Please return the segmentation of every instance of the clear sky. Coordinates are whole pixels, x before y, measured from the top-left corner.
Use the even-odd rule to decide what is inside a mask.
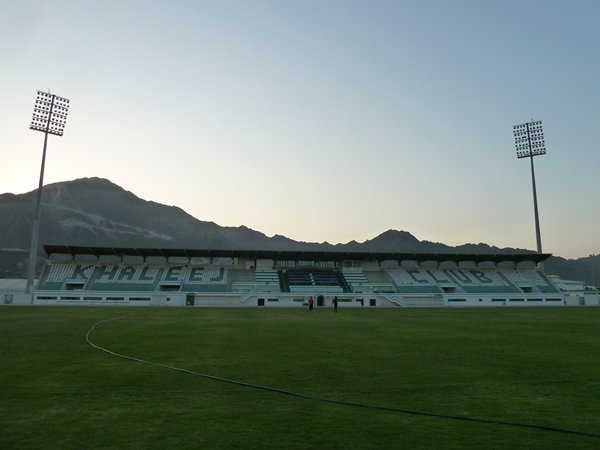
[[[280,234],[299,241],[341,243],[368,240],[389,229],[406,230],[420,239],[452,245],[483,242],[500,247],[536,249],[530,162],[516,157],[512,126],[542,119],[548,154],[534,158],[544,252],[574,259],[600,252],[600,1],[594,0],[408,0],[386,1],[286,0],[258,1],[1,0],[0,11],[0,192],[24,193],[37,188],[44,134],[28,129],[38,88],[72,100],[64,137],[49,136],[45,184],[85,177],[104,177],[145,199],[180,207],[196,218],[226,226],[245,225],[269,236]]]

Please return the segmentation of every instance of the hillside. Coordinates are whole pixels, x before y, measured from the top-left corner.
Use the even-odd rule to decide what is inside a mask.
[[[179,208],[144,200],[105,179],[87,178],[52,184],[44,187],[42,199],[42,212],[37,265],[40,269],[46,259],[42,249],[42,244],[94,246],[235,249],[330,250],[343,251],[458,253],[510,253],[527,251],[508,248],[501,249],[480,243],[451,247],[444,244],[419,240],[406,231],[389,230],[374,238],[361,243],[354,241],[344,244],[313,243],[299,242],[278,235],[270,238],[262,233],[245,227],[223,227],[211,222],[198,220]],[[37,190],[22,195],[0,194],[0,278],[26,278],[27,263],[37,196]],[[546,264],[546,272],[566,278],[582,280],[592,285],[594,270],[600,275],[600,257],[579,259],[574,261],[553,256]]]

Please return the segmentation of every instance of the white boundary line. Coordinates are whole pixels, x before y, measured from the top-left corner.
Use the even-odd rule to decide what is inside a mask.
[[[589,433],[551,427],[538,425],[508,422],[460,416],[456,416],[416,411],[372,405],[348,402],[317,397],[307,395],[279,389],[270,387],[252,384],[200,373],[185,369],[149,361],[117,353],[92,343],[89,338],[90,334],[94,331],[97,325],[108,322],[123,319],[132,315],[133,313],[128,315],[105,320],[95,323],[86,335],[86,341],[93,347],[114,356],[133,361],[157,367],[168,369],[201,377],[237,385],[289,395],[306,399],[348,406],[404,413],[408,414],[474,422],[526,428],[570,434],[591,437],[600,438],[600,434]]]

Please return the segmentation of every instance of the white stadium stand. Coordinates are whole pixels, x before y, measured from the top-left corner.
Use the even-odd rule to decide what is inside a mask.
[[[551,255],[526,253],[509,255],[427,254],[320,252],[159,249],[45,246],[48,261],[34,292],[32,302],[38,304],[156,305],[171,306],[241,306],[298,307],[305,306],[309,297],[313,297],[317,307],[330,305],[334,296],[338,297],[341,307],[418,306],[425,307],[500,306],[557,306],[566,304],[565,293],[536,266]],[[145,262],[133,264],[123,262],[126,256],[134,256]],[[65,262],[65,255],[73,259]],[[122,260],[115,263],[115,255]]]

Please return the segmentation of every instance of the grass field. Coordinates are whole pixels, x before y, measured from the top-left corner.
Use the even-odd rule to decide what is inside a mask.
[[[600,449],[600,438],[507,425],[483,423],[336,404],[237,385],[119,358],[90,346],[85,335],[97,322],[117,317],[121,319],[98,324],[90,334],[90,341],[117,353],[201,373],[327,399],[445,415],[536,425],[600,435],[600,308],[422,309],[341,309],[337,315],[330,309],[258,309],[35,307],[0,307],[0,449],[78,448],[200,448],[379,449],[383,448],[442,449]]]

